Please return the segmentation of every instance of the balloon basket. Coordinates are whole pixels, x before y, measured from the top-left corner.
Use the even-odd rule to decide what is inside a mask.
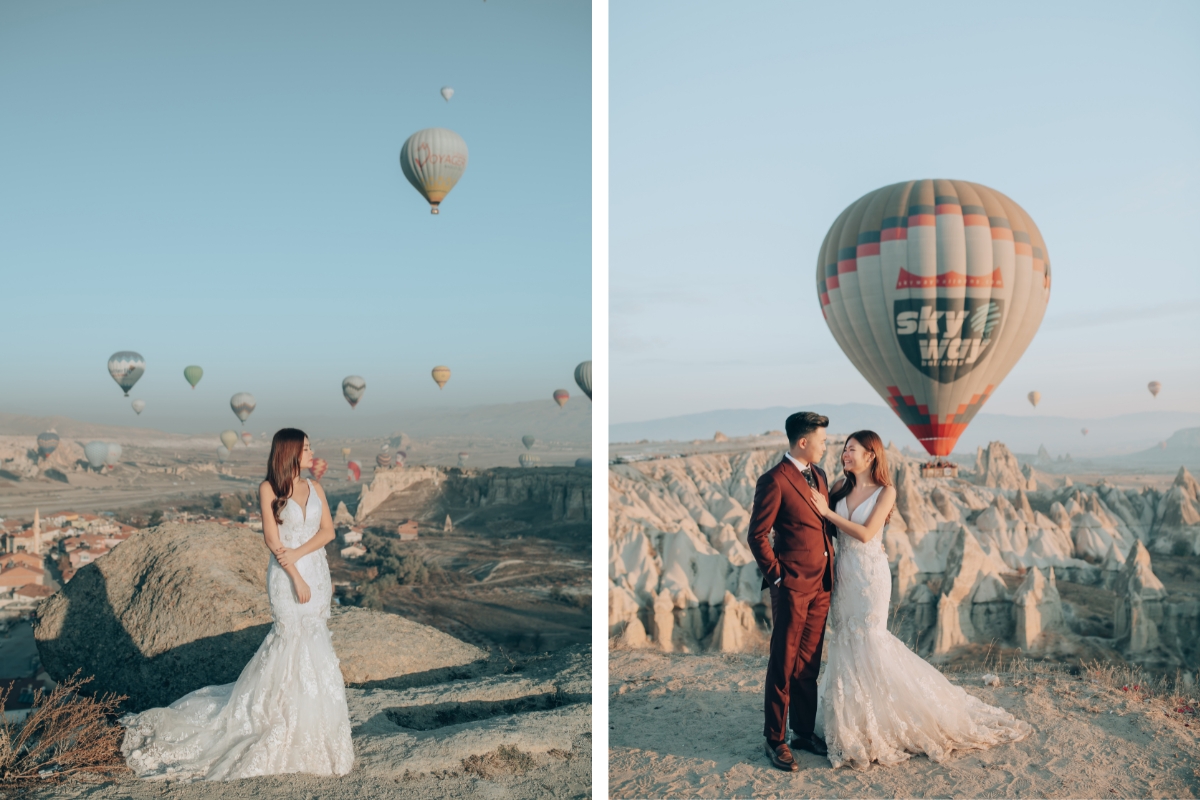
[[[935,459],[921,466],[920,471],[921,478],[957,478],[959,469],[958,465],[951,462],[940,459]]]

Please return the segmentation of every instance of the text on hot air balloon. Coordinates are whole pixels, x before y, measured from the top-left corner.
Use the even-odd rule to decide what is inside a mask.
[[[985,355],[995,338],[1003,318],[1003,300],[968,298],[918,298],[894,301],[894,323],[898,343],[909,362],[931,378],[943,383],[951,383],[971,371]]]

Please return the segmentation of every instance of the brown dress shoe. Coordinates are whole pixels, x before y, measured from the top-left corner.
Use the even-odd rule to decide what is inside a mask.
[[[786,743],[782,743],[777,747],[773,748],[768,740],[764,745],[765,751],[774,767],[786,771],[797,771],[799,768]]]
[[[792,748],[805,750],[820,756],[827,756],[828,752],[827,747],[825,742],[814,734],[806,736],[797,736],[792,739],[790,744]]]

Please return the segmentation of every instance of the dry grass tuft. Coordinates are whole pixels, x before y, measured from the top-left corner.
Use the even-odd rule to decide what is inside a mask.
[[[37,690],[29,715],[23,723],[11,723],[6,719],[0,720],[0,786],[41,779],[53,781],[69,776],[85,774],[111,776],[128,771],[119,748],[124,732],[113,720],[119,704],[127,698],[109,693],[97,698],[78,693],[81,687],[91,681],[91,677],[80,679],[78,672],[57,685],[48,696]],[[4,708],[10,690],[0,690],[0,713]]]
[[[493,779],[502,775],[523,773],[537,766],[536,761],[531,754],[524,752],[513,746],[501,745],[494,751],[480,756],[474,755],[462,760],[462,764],[465,772],[487,779]]]

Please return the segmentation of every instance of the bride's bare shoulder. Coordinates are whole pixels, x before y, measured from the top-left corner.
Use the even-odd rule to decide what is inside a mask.
[[[263,480],[259,486],[260,497],[264,497],[269,500],[275,498],[275,493],[269,481]]]

